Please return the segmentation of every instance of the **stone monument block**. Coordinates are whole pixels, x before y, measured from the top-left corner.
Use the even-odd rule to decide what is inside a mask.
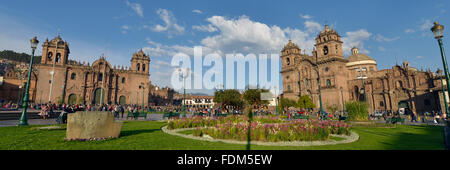
[[[113,113],[107,112],[88,112],[82,111],[71,114],[68,114],[67,127],[66,135],[66,139],[70,140],[77,139],[112,138],[118,138],[120,134],[123,122],[115,122]]]

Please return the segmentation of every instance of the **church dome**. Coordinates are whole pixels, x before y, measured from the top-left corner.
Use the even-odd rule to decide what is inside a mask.
[[[352,47],[352,55],[350,55],[347,59],[349,62],[345,65],[350,66],[366,64],[376,64],[376,61],[370,57],[364,54],[359,53],[359,52],[358,48],[354,47],[353,49]]]
[[[353,49],[352,47],[352,55],[351,55],[346,59],[350,62],[362,61],[369,60],[375,61],[375,60],[368,56],[364,54],[359,53],[359,52],[358,48],[354,47]]]

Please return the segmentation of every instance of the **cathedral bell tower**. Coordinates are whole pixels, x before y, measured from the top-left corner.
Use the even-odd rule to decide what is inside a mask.
[[[67,64],[70,51],[69,48],[69,44],[61,39],[60,35],[59,35],[50,41],[46,40],[43,45],[42,55],[41,64],[47,64],[51,65],[55,64],[56,65],[63,65]]]
[[[325,25],[325,29],[321,31],[319,35],[316,38],[316,44],[315,46],[317,50],[317,55],[319,59],[322,58],[330,58],[334,57],[339,58],[344,58],[343,53],[342,45],[343,43],[340,36],[336,31],[332,29],[327,25]]]
[[[131,70],[134,71],[139,72],[137,73],[149,74],[149,66],[150,60],[149,56],[144,53],[141,48],[141,50],[136,53],[133,54],[133,56],[131,60]]]

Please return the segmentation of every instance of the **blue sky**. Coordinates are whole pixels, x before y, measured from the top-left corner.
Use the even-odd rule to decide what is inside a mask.
[[[327,23],[343,37],[346,57],[350,53],[349,48],[356,46],[363,52],[377,60],[379,69],[389,68],[407,59],[414,67],[435,70],[442,67],[438,46],[430,31],[433,22],[437,20],[442,24],[450,28],[449,8],[450,2],[445,0],[416,1],[398,0],[347,0],[341,1],[245,0],[210,1],[194,0],[188,1],[176,0],[152,1],[134,0],[103,0],[87,1],[83,0],[71,1],[41,0],[42,1],[20,0],[11,1],[1,0],[0,7],[0,50],[11,49],[16,51],[30,53],[28,41],[33,36],[38,36],[42,43],[46,38],[52,39],[59,31],[62,38],[70,43],[71,59],[93,63],[103,52],[112,65],[129,66],[129,61],[133,53],[142,48],[152,59],[150,68],[151,82],[161,86],[171,85],[168,77],[172,70],[168,65],[176,52],[183,52],[191,55],[193,46],[204,46],[203,54],[214,51],[223,54],[235,52],[246,53],[279,53],[282,47],[290,38],[310,54],[316,34]],[[449,42],[444,38],[446,50]],[[448,35],[448,28],[444,36]]]

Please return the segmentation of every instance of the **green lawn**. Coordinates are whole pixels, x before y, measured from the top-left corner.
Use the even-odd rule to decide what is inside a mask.
[[[82,142],[78,141],[64,141],[65,134],[65,130],[34,130],[36,126],[24,127],[0,127],[0,150],[102,150],[200,150],[246,150],[246,145],[229,144],[220,142],[211,142],[192,140],[166,134],[161,131],[161,127],[165,126],[166,122],[138,121],[136,122],[125,122],[122,131],[120,138],[111,140]],[[391,150],[427,150],[444,149],[443,128],[435,126],[412,126],[398,125],[394,128],[372,127],[355,127],[352,129],[360,135],[359,141],[353,143],[327,146],[297,147],[281,147],[252,145],[251,148],[258,150],[288,150],[292,149],[299,150],[308,150],[312,149],[317,150]]]

